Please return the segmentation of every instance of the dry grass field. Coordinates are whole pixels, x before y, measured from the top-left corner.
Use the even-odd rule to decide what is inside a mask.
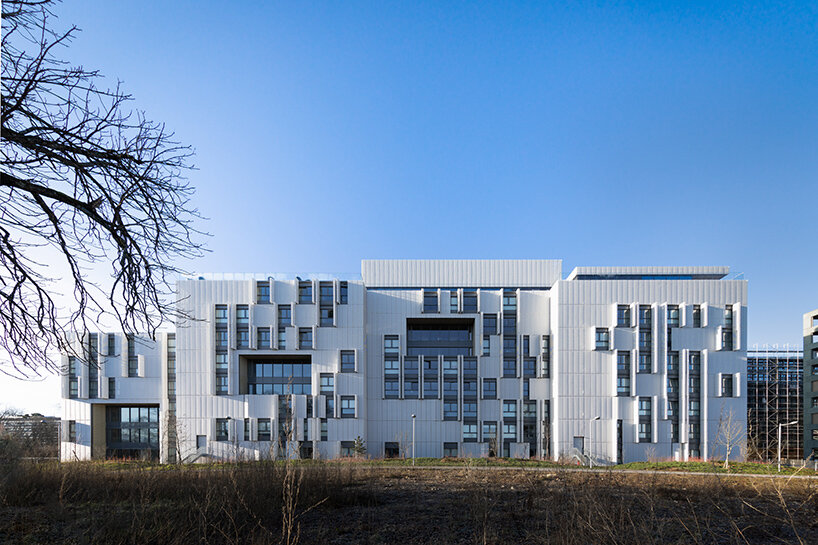
[[[173,467],[132,467],[79,463],[58,465],[16,465],[0,473],[0,543],[161,544],[216,543],[220,544],[315,543],[530,543],[577,544],[600,543],[642,544],[665,543],[818,543],[818,479],[779,479],[715,475],[637,474],[618,471],[574,472],[559,469],[532,471],[517,469],[482,470],[473,466],[439,469],[326,463],[305,465],[260,463],[237,466]]]

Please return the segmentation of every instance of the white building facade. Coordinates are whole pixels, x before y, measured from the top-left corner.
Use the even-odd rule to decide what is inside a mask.
[[[142,455],[164,460],[255,459],[283,456],[332,458],[351,455],[364,444],[370,457],[411,455],[413,421],[417,457],[500,455],[617,463],[652,459],[717,459],[724,450],[720,437],[728,425],[746,429],[746,356],[747,282],[727,279],[727,267],[578,267],[563,279],[560,260],[364,260],[360,278],[272,275],[185,279],[176,284],[180,302],[191,319],[151,343],[118,335],[91,335],[82,340],[87,359],[98,362],[98,370],[65,357],[62,459],[77,459]]]

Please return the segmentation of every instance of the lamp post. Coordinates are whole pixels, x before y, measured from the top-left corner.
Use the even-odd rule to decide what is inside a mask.
[[[780,472],[781,468],[781,451],[782,435],[782,431],[783,427],[792,425],[797,424],[797,421],[791,421],[793,422],[779,424],[778,429],[778,447],[777,452],[778,456],[777,457],[778,461],[777,466],[777,471]]]
[[[593,468],[592,451],[592,426],[593,422],[601,419],[600,415],[590,419],[589,420],[589,445],[588,449],[589,463],[589,468]]]
[[[417,415],[413,414],[411,415],[412,421],[412,465],[414,468],[415,464],[415,426],[416,416]]]

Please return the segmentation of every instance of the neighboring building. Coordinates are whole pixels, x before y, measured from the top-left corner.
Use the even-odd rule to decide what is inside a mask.
[[[352,455],[354,439],[362,437],[372,457],[405,455],[412,440],[412,415],[416,415],[416,452],[417,456],[471,455],[538,456],[554,459],[586,455],[610,463],[660,458],[719,458],[719,424],[729,419],[743,430],[746,425],[746,280],[727,280],[727,267],[579,267],[562,280],[560,260],[364,260],[361,278],[287,275],[195,277],[178,282],[176,293],[193,319],[152,343],[134,343],[125,351],[122,336],[85,336],[86,354],[101,365],[96,373],[74,363],[64,382],[65,419],[74,423],[74,434],[63,438],[63,456],[94,457],[133,455],[142,452],[161,459],[234,458],[256,459],[280,455],[329,458]]]
[[[41,458],[55,458],[58,454],[58,433],[60,422],[58,417],[44,415],[37,413],[31,414],[0,414],[0,442],[11,441],[26,457]]]
[[[806,313],[803,317],[804,345],[804,405],[804,454],[806,458],[818,459],[818,309]]]
[[[785,458],[798,459],[803,456],[803,353],[801,349],[786,345],[782,347],[765,345],[760,348],[755,346],[747,352],[748,452],[749,457],[764,460],[775,460],[778,454],[778,425],[793,422],[797,424],[782,427],[781,455]]]

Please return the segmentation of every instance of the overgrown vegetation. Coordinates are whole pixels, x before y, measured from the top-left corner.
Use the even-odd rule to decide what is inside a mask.
[[[708,475],[633,474],[619,471],[577,472],[545,468],[541,471],[483,470],[474,458],[463,466],[441,470],[351,463],[261,463],[180,467],[90,463],[54,464],[19,463],[0,483],[0,543],[254,543],[555,543],[818,543],[818,479],[778,479]]]

